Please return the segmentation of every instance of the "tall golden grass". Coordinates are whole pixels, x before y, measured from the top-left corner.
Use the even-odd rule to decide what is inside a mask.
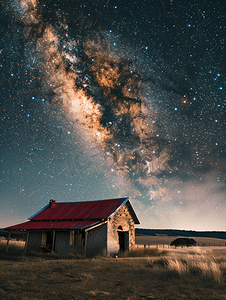
[[[25,254],[21,253],[0,253],[0,299],[9,300],[13,299],[18,300],[37,299],[42,300],[46,299],[50,300],[75,299],[81,300],[86,299],[118,299],[122,300],[149,299],[170,299],[179,300],[177,299],[201,300],[205,299],[212,300],[226,300],[226,287],[225,283],[226,273],[226,256],[217,259],[209,253],[194,248],[183,254],[175,252],[159,256],[159,249],[143,249],[142,254],[147,257],[137,257],[137,251],[133,257],[126,256],[117,258],[107,257],[96,257],[92,259],[82,258],[78,259],[74,256],[62,256],[54,254],[30,253]]]
[[[208,280],[217,284],[221,284],[224,283],[224,277],[225,263],[217,263],[214,257],[201,255],[199,256],[191,256],[186,258],[176,259],[172,258],[166,259],[165,264],[167,270],[173,275],[183,278],[194,276],[198,276],[206,280]]]

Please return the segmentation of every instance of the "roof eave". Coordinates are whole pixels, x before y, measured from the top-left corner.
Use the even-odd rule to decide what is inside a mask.
[[[30,217],[29,216],[28,220],[32,220],[33,218],[44,210],[50,205],[48,204],[43,207],[38,211]]]
[[[100,226],[107,223],[107,221],[103,221],[105,222],[102,222],[98,224],[92,226],[86,229],[84,228],[86,232]]]
[[[125,198],[125,199],[121,204],[121,205],[117,207],[115,211],[109,216],[108,215],[108,219],[109,219],[113,218],[118,211],[129,199],[129,197]]]
[[[138,224],[139,226],[140,222],[137,216],[136,215],[136,214],[130,202],[131,201],[127,201],[128,207],[129,205],[129,210],[134,220],[134,222],[137,226]]]

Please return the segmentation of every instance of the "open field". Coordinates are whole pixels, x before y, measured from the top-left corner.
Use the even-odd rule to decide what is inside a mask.
[[[160,299],[210,299],[226,300],[226,247],[191,247],[186,248],[168,249],[166,255],[162,256],[114,258],[108,257],[97,257],[93,259],[76,259],[72,256],[63,257],[59,255],[43,254],[36,253],[30,254],[13,253],[14,251],[8,253],[0,252],[0,299],[31,300],[42,300],[46,299],[50,300],[93,299]],[[16,250],[15,245],[11,250]]]
[[[163,246],[167,249],[171,248],[172,247],[168,247],[173,240],[180,237],[185,237],[183,236],[171,236],[163,235],[151,236],[145,235],[143,236],[136,236],[136,243],[137,247],[143,247],[144,245],[148,246],[153,246],[157,247],[157,244],[161,249]],[[194,239],[196,239],[195,240],[199,246],[203,246],[207,247],[212,246],[226,246],[226,239],[222,239],[205,237],[189,237]],[[22,251],[24,247],[25,243],[24,241],[16,241],[16,239],[11,239],[9,242],[9,251],[18,251],[16,250]],[[6,245],[6,240],[4,237],[0,237],[0,252],[5,250]]]
[[[184,236],[173,236],[163,235],[151,236],[145,235],[143,236],[136,236],[136,244],[141,245],[166,245],[170,245],[171,242],[177,238],[184,238]],[[197,243],[200,246],[222,246],[226,246],[226,239],[222,239],[205,237],[190,237],[189,235],[189,238],[193,238]]]

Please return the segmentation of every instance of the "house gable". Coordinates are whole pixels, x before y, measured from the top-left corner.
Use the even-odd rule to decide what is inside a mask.
[[[120,249],[120,243],[119,239],[120,239],[119,235],[120,231],[128,234],[128,245],[125,245],[126,248],[130,249],[134,248],[135,244],[135,225],[134,218],[131,212],[131,206],[128,200],[123,206],[119,208],[114,216],[108,220],[108,242],[107,240],[108,252],[111,253],[118,252]]]
[[[136,215],[134,210],[133,209],[131,204],[129,200],[129,198],[125,198],[125,199],[122,203],[109,217],[109,218],[113,218],[124,205],[126,204],[127,207],[131,216],[133,219],[135,224],[140,224],[140,223]]]

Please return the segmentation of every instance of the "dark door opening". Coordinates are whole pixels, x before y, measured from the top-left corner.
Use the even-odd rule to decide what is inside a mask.
[[[129,235],[128,231],[118,231],[119,237],[119,248],[120,252],[123,252],[128,250],[129,248]]]
[[[53,236],[53,231],[47,231],[46,248],[47,246],[49,250],[52,250]]]

